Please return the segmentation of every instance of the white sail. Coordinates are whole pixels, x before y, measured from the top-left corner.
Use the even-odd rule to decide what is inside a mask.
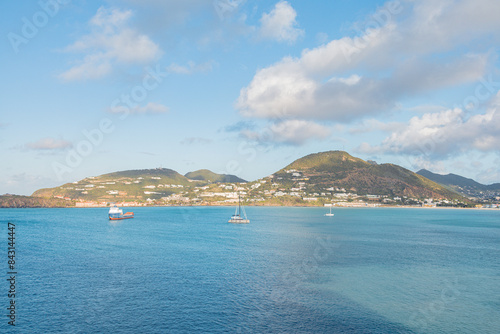
[[[330,212],[325,214],[325,216],[334,216],[334,214],[332,212],[332,204],[330,204],[328,205],[330,208]],[[326,203],[325,206],[327,206],[327,205]]]
[[[246,215],[246,213],[243,207],[241,206],[240,201],[240,195],[238,198],[238,206],[236,207],[235,214],[230,218],[228,222],[231,223],[248,223],[250,222]],[[243,217],[242,218],[241,213],[243,213]]]

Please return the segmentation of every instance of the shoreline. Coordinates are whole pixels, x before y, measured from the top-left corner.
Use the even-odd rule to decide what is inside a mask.
[[[486,208],[464,207],[433,207],[411,206],[401,206],[379,205],[374,205],[372,206],[332,206],[332,209],[379,209],[383,208],[392,209],[430,209],[465,210],[479,210],[500,211],[500,208]],[[194,207],[198,208],[209,207],[232,208],[236,207],[236,205],[167,205],[149,205],[147,206],[120,206],[123,208],[185,208]],[[18,207],[16,208],[0,207],[0,211],[2,209],[102,209],[109,208],[109,206],[78,207],[77,207],[74,206],[70,207]],[[275,208],[279,207],[284,208],[329,208],[329,206],[317,206],[297,205],[293,206],[283,205],[246,205],[244,206],[249,208],[260,207],[271,207]]]

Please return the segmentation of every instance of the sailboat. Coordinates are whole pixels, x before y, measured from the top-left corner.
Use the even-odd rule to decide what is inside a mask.
[[[325,214],[325,216],[330,216],[328,217],[334,216],[334,215],[331,210],[332,210],[332,206],[330,203],[329,208],[330,206],[330,212]]]
[[[241,203],[239,194],[238,197],[238,205],[236,209],[235,214],[230,218],[228,222],[231,223],[242,224],[249,223],[250,221],[247,217],[244,208],[241,206],[240,201]],[[243,216],[242,218],[241,214],[242,212]]]

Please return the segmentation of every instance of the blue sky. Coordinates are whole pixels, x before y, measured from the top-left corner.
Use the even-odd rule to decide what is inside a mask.
[[[204,168],[220,173],[230,173],[251,180],[266,176],[307,154],[330,150],[345,150],[360,158],[399,164],[414,171],[424,168],[440,173],[456,173],[487,183],[500,182],[500,73],[499,69],[500,3],[495,0],[298,1],[202,0],[120,0],[98,1],[43,0],[24,3],[9,1],[1,4],[0,152],[1,156],[0,193],[30,194],[35,190],[119,170],[165,167],[183,173]]]

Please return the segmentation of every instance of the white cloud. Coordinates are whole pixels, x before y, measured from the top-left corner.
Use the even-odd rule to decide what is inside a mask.
[[[276,40],[282,42],[295,42],[300,37],[304,35],[304,31],[298,28],[296,19],[297,15],[296,11],[293,8],[287,1],[279,1],[270,13],[264,13],[261,19],[261,26],[259,32],[261,37]]]
[[[403,125],[401,129],[395,132],[383,141],[380,149],[385,152],[424,155],[444,154],[449,151],[453,151],[460,147],[460,143],[455,140],[450,140],[450,135],[454,137],[461,136],[455,131],[464,123],[464,112],[460,109],[454,109],[445,111],[440,113],[426,114],[420,117],[413,117],[408,124]]]
[[[123,25],[131,18],[132,14],[130,10],[125,11],[121,11],[116,9],[107,9],[103,7],[100,7],[97,12],[95,16],[90,20],[90,23],[95,26],[102,27],[106,30],[102,32],[107,33],[113,32],[113,27],[119,27]]]
[[[408,124],[403,125],[388,137],[379,146],[373,146],[367,143],[362,144],[357,150],[364,153],[378,153],[401,154],[429,157],[436,157],[473,150],[488,152],[495,151],[500,153],[500,91],[488,110],[483,114],[478,114],[468,117],[464,111],[458,108],[436,113],[429,113],[411,119]]]
[[[86,79],[98,79],[108,74],[112,71],[112,66],[109,58],[102,54],[93,54],[85,56],[84,60],[77,65],[74,66],[68,70],[60,74],[58,77],[64,81],[72,81]]]
[[[89,26],[92,31],[89,35],[84,36],[74,43],[66,48],[65,51],[81,53],[85,54],[84,58],[68,70],[60,74],[59,78],[65,81],[70,81],[86,79],[95,79],[100,78],[110,73],[115,65],[145,64],[152,61],[160,57],[161,53],[159,46],[152,41],[149,37],[128,26],[129,21],[132,15],[130,10],[124,11],[116,9],[109,9],[101,7],[90,21]]]
[[[114,108],[109,109],[109,112],[113,113],[126,114],[156,114],[167,113],[170,109],[166,106],[158,103],[150,102],[143,106],[138,105],[132,108],[128,108],[123,106],[118,106]]]
[[[60,139],[56,139],[48,137],[39,140],[35,142],[25,144],[25,148],[33,150],[43,150],[47,151],[52,150],[64,150],[72,147],[72,144],[70,142]]]
[[[330,136],[331,132],[328,128],[319,124],[313,122],[301,120],[286,120],[271,125],[266,130],[259,132],[244,130],[240,133],[249,140],[254,140],[262,144],[277,143],[291,145],[301,145],[311,139],[324,139]]]
[[[134,23],[143,31],[147,31],[148,35],[165,45],[169,45],[169,50],[175,51],[175,45],[194,42],[201,49],[211,48],[215,44],[234,47],[235,44],[240,42],[241,36],[249,36],[256,32],[256,28],[247,24],[245,10],[246,0],[113,0],[113,4],[122,6],[126,8],[134,8]],[[179,36],[188,37],[179,39]]]
[[[321,77],[309,72],[302,64],[301,60],[287,58],[275,65],[258,71],[249,86],[241,90],[236,106],[244,116],[262,118],[286,117],[291,118],[320,119],[328,119],[340,121],[347,121],[367,115],[389,110],[395,107],[399,98],[431,90],[473,81],[481,78],[485,70],[488,58],[484,56],[467,56],[457,61],[448,63],[445,67],[440,64],[430,64],[426,62],[417,62],[405,63],[395,67],[391,77],[372,78],[353,75],[346,77],[329,77],[326,81]],[[325,67],[324,74],[329,73]]]
[[[403,1],[398,9],[390,2],[369,18],[358,36],[340,38],[313,49],[304,49],[299,58],[287,57],[273,65],[259,70],[247,87],[241,90],[236,106],[244,116],[257,118],[324,119],[339,121],[349,121],[390,110],[396,107],[401,99],[477,81],[484,76],[492,59],[489,47],[491,40],[500,40],[500,21],[490,14],[484,16],[484,21],[480,22],[485,8],[500,9],[500,2],[487,0],[474,1],[470,0],[437,2],[426,0],[418,2]],[[472,53],[462,53],[465,45]],[[457,33],[456,22],[460,22],[459,33]]]

